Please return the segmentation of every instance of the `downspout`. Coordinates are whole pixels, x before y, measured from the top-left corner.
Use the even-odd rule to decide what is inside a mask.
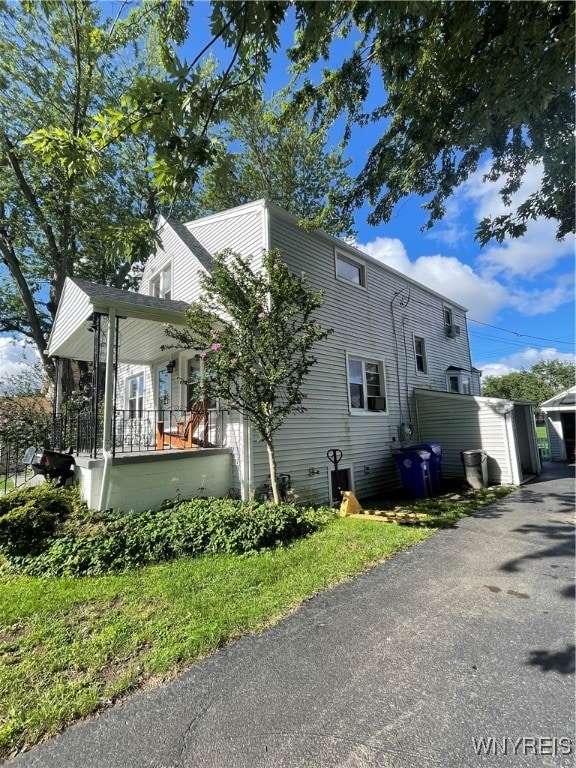
[[[110,307],[108,318],[106,360],[106,373],[104,397],[103,428],[103,449],[104,465],[98,509],[101,511],[106,509],[108,504],[111,465],[112,461],[112,431],[113,409],[114,379],[116,340],[116,311]]]
[[[243,439],[242,440],[242,459],[243,463],[242,482],[242,500],[247,502],[250,498],[250,478],[251,474],[250,469],[251,456],[250,445],[250,428],[247,418],[243,415],[242,420]]]

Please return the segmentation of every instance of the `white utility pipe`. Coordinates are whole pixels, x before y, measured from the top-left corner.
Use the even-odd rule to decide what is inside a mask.
[[[116,351],[115,347],[116,313],[114,309],[110,308],[108,318],[106,360],[106,374],[104,394],[103,433],[103,447],[104,465],[98,509],[102,511],[107,508],[108,502],[110,479],[110,471],[112,460],[111,444],[112,440],[113,401],[114,391],[114,359]]]

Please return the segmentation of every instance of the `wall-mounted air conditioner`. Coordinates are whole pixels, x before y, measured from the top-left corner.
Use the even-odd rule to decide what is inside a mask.
[[[450,325],[446,325],[446,336],[449,338],[455,338],[455,337],[460,335],[460,326],[452,324]]]

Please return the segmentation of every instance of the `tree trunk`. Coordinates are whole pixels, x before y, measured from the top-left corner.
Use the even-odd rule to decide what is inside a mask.
[[[269,462],[270,474],[270,481],[272,489],[274,501],[275,504],[280,504],[280,498],[277,479],[277,466],[274,445],[271,440],[266,442]]]

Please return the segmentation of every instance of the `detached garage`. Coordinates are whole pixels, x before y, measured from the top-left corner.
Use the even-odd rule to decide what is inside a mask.
[[[463,450],[482,449],[488,454],[488,483],[493,484],[507,484],[518,485],[541,471],[533,403],[517,402],[502,399],[415,389],[419,442],[435,441],[441,443],[443,452],[442,464],[444,475],[448,477],[463,477],[464,473],[460,455]]]
[[[542,404],[541,409],[544,414],[550,453],[551,461],[575,461],[576,390],[575,386],[555,396]]]

